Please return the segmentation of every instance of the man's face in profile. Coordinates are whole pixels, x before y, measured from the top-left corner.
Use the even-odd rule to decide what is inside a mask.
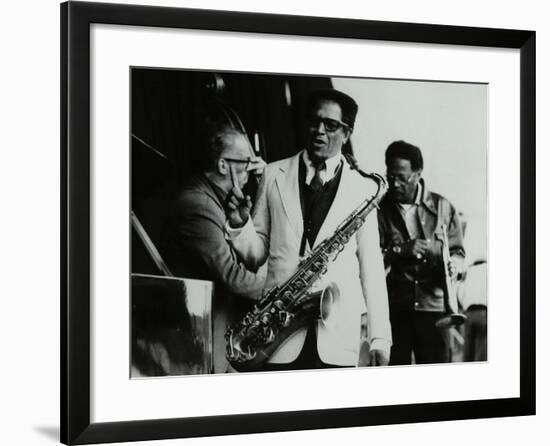
[[[307,149],[311,159],[315,162],[332,157],[341,152],[342,147],[349,137],[350,130],[348,126],[342,122],[342,111],[340,105],[334,101],[326,100],[321,100],[317,104],[310,112],[306,122],[307,128]]]

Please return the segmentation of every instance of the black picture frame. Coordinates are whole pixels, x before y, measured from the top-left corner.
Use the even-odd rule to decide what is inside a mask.
[[[529,415],[535,414],[535,74],[535,31],[479,28],[281,15],[97,3],[69,2],[61,4],[61,343],[61,441],[66,444],[130,441],[374,425]],[[520,396],[516,398],[494,399],[303,411],[101,423],[90,423],[90,27],[92,23],[213,30],[378,40],[397,42],[433,43],[520,49],[520,197]]]

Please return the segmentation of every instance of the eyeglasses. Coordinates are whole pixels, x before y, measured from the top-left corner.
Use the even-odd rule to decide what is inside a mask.
[[[328,118],[322,118],[317,117],[313,118],[308,118],[307,124],[309,128],[318,128],[320,123],[322,123],[326,131],[330,132],[334,132],[341,127],[346,129],[350,129],[349,125],[343,122],[334,119]]]
[[[386,175],[387,179],[390,184],[393,183],[397,182],[401,184],[409,184],[414,176],[414,172],[407,177],[406,178],[402,175],[394,175],[387,173]]]
[[[223,159],[224,159],[227,161],[238,163],[245,164],[245,170],[247,170],[249,166],[250,166],[252,162],[252,158],[250,157],[243,159],[237,159],[224,157]]]

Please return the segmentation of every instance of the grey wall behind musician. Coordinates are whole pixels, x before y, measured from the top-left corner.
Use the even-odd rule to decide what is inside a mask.
[[[164,257],[175,276],[213,281],[215,285],[215,294],[213,302],[213,355],[214,373],[226,372],[228,365],[225,355],[225,342],[224,335],[228,325],[235,317],[240,316],[248,309],[251,299],[259,296],[263,287],[265,276],[247,270],[225,238],[224,231],[226,220],[224,205],[227,195],[236,181],[241,188],[247,183],[250,171],[258,166],[251,161],[251,148],[247,137],[239,131],[223,125],[215,125],[206,129],[202,139],[198,172],[187,179],[173,203],[163,232],[161,245]]]
[[[448,332],[434,325],[444,312],[444,268],[448,268],[451,278],[455,279],[462,266],[465,253],[463,243],[462,228],[455,208],[445,197],[430,191],[422,178],[423,158],[420,148],[403,141],[396,141],[389,145],[385,154],[389,191],[379,207],[380,240],[385,264],[388,269],[387,281],[393,341],[389,365],[411,364],[413,352],[416,363],[434,363],[447,362],[451,360],[447,339]],[[436,235],[443,223],[448,227],[449,248],[452,260],[450,265],[442,265],[441,244]]]

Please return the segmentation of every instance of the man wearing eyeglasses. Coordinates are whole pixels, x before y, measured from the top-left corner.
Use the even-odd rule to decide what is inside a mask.
[[[341,149],[351,136],[358,107],[353,99],[340,91],[329,89],[314,92],[307,101],[305,122],[306,148],[294,156],[268,165],[261,182],[253,214],[250,220],[250,204],[238,189],[234,189],[229,202],[229,235],[236,249],[252,269],[267,262],[266,289],[282,284],[291,277],[298,268],[300,260],[307,257],[316,246],[332,235],[338,226],[362,201],[376,192],[376,184],[347,167]],[[391,338],[383,262],[379,246],[378,226],[376,213],[372,212],[335,260],[329,264],[319,289],[332,282],[339,288],[341,298],[324,321],[312,320],[310,325],[289,338],[276,350],[263,370],[283,370],[358,366],[359,357],[362,314],[367,313],[371,365],[384,365],[388,363]]]
[[[254,157],[248,138],[238,130],[224,126],[217,126],[205,132],[204,141],[200,149],[199,172],[189,177],[177,196],[164,229],[162,245],[165,259],[175,276],[213,281],[215,285],[215,295],[213,303],[213,339],[214,373],[225,372],[228,366],[225,356],[225,342],[224,335],[228,324],[247,310],[250,300],[242,297],[253,299],[258,298],[264,285],[265,275],[248,270],[225,238],[226,213],[224,208],[228,193],[234,187],[243,188],[252,173],[261,173],[265,164],[261,159]]]
[[[443,223],[447,225],[451,263],[446,266],[452,281],[457,277],[465,254],[462,237],[462,230],[456,210],[446,198],[429,190],[422,178],[423,158],[419,148],[404,141],[396,141],[389,145],[385,154],[389,192],[381,203],[378,215],[381,245],[388,273],[387,280],[393,341],[389,365],[411,364],[413,352],[416,363],[434,363],[449,362],[451,358],[447,339],[448,331],[435,325],[444,312],[443,286],[444,272],[441,251],[441,242],[436,235]]]

